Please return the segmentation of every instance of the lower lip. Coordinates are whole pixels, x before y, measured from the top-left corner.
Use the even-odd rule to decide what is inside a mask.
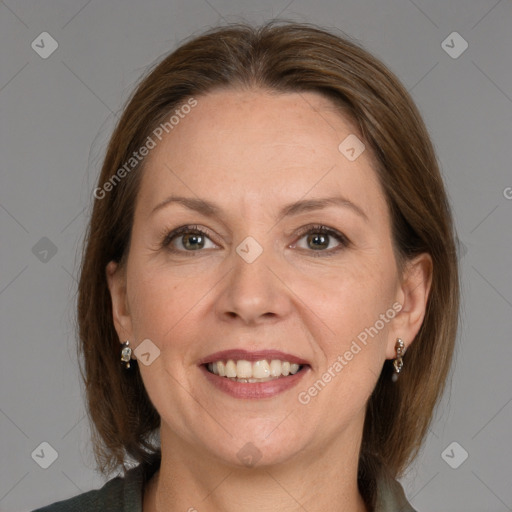
[[[208,371],[204,364],[199,366],[208,380],[220,390],[235,398],[254,399],[271,398],[295,386],[303,377],[305,373],[309,370],[309,366],[305,366],[300,371],[295,374],[264,382],[251,383],[237,382],[225,377],[221,377]]]

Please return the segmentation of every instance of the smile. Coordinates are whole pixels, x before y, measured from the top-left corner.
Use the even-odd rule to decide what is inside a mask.
[[[208,371],[216,375],[238,382],[252,383],[269,381],[295,374],[301,370],[304,365],[276,359],[268,360],[264,359],[252,362],[247,360],[242,359],[237,361],[230,359],[225,362],[220,360],[207,365]]]
[[[269,376],[264,378],[244,377],[235,377],[221,376],[218,374],[219,362],[217,362],[217,373],[214,373],[214,363],[200,365],[200,368],[208,383],[214,388],[233,398],[242,399],[259,399],[272,398],[296,386],[299,382],[311,369],[309,365],[298,365],[295,373],[288,373],[288,375],[283,375],[283,370],[286,374],[287,368],[287,362],[278,361],[281,363],[281,374],[278,376]],[[236,362],[232,361],[233,365],[229,364],[230,360],[228,360],[225,366],[238,368],[239,361]],[[273,360],[265,362],[271,367]],[[277,371],[277,366],[274,362],[274,371]],[[242,376],[244,365],[242,362]],[[251,373],[254,366],[251,364]],[[211,365],[211,370],[207,367]],[[261,366],[265,367],[265,363]]]

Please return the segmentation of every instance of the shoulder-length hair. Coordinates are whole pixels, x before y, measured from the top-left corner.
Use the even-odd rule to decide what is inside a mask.
[[[375,159],[376,169],[391,215],[393,244],[399,265],[420,253],[429,253],[433,261],[433,277],[425,318],[418,335],[406,354],[404,368],[397,382],[391,382],[392,363],[386,360],[373,393],[368,402],[359,462],[359,483],[362,494],[370,501],[375,479],[383,467],[397,478],[417,455],[448,377],[457,330],[459,298],[459,283],[455,237],[450,209],[433,146],[417,107],[396,76],[381,62],[353,41],[309,24],[274,20],[259,27],[239,23],[212,29],[186,42],[150,70],[129,99],[110,140],[96,190],[92,214],[84,245],[78,294],[79,357],[83,359],[82,377],[85,384],[88,410],[93,430],[94,453],[100,470],[106,474],[121,466],[125,471],[127,455],[139,462],[146,462],[160,449],[150,440],[160,427],[160,418],[147,395],[136,362],[128,372],[120,363],[120,343],[113,324],[111,299],[105,273],[106,264],[113,260],[123,264],[129,243],[135,205],[145,158],[127,170],[126,164],[152,133],[176,109],[189,101],[216,89],[262,89],[274,93],[312,91],[328,97],[356,126]]]

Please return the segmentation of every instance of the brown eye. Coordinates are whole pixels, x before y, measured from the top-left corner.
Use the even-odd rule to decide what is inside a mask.
[[[316,256],[328,256],[348,246],[350,241],[344,235],[333,229],[321,225],[305,228],[300,234],[301,240],[305,237],[305,246],[299,247],[300,249],[311,250],[308,252],[317,252]]]
[[[209,238],[206,232],[194,226],[183,226],[167,234],[162,243],[162,246],[173,252],[194,252],[206,248],[215,248],[216,246]],[[205,247],[209,240],[213,247]]]
[[[190,233],[181,236],[182,242],[181,241],[182,246],[188,250],[196,250],[199,248],[203,248],[205,243],[204,239],[204,235],[194,233]]]
[[[330,236],[326,234],[320,233],[311,234],[307,235],[307,243],[309,247],[315,250],[323,249],[328,248],[330,240],[329,241]]]

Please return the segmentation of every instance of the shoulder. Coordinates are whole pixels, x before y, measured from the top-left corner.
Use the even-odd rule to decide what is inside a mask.
[[[403,488],[399,481],[389,476],[382,474],[377,483],[377,500],[375,512],[394,512],[398,511],[403,512],[417,512],[412,506],[407,499]]]
[[[116,477],[108,482],[100,489],[96,490],[92,490],[65,500],[59,501],[38,509],[32,512],[69,512],[73,511],[92,512],[98,510],[121,511],[126,510],[123,500],[123,496],[126,490],[126,477]]]
[[[150,464],[141,464],[127,471],[125,476],[118,476],[110,480],[102,487],[96,490],[92,490],[62,501],[57,502],[35,510],[32,512],[96,512],[100,510],[107,512],[142,512],[142,500],[144,484],[156,470],[159,465],[159,460],[154,459]]]

